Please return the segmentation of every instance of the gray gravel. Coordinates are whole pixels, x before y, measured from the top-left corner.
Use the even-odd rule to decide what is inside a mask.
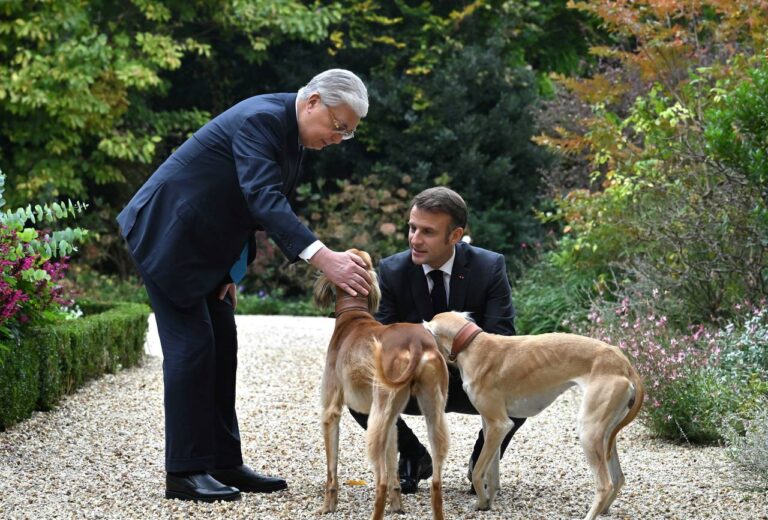
[[[0,517],[18,519],[184,518],[281,519],[317,518],[316,509],[321,505],[325,473],[324,451],[319,421],[319,391],[325,351],[334,324],[331,318],[237,316],[240,335],[238,408],[246,463],[263,472],[283,475],[289,482],[289,490],[271,495],[246,494],[241,502],[204,504],[164,500],[162,384],[161,359],[156,355],[148,356],[144,365],[96,380],[65,400],[56,411],[38,414],[0,435]],[[501,490],[492,512],[475,512],[465,475],[467,460],[479,426],[479,417],[450,414],[451,446],[444,477],[446,513],[449,518],[496,519],[548,519],[583,518],[592,497],[592,480],[578,444],[574,422],[579,397],[575,391],[567,393],[541,415],[528,421],[515,437],[501,466]],[[721,448],[678,445],[653,439],[641,424],[633,423],[619,436],[619,450],[628,482],[605,519],[768,519],[768,499],[765,494],[736,489],[734,476]],[[339,479],[343,482],[337,514],[325,518],[367,518],[372,504],[372,474],[365,458],[364,434],[348,414],[344,414],[341,429]],[[424,483],[418,495],[404,496],[405,520],[431,518],[427,489]],[[411,417],[407,420],[421,438],[426,440],[423,418]],[[157,355],[157,340],[151,333],[147,349]],[[353,480],[364,480],[367,485],[349,485]]]

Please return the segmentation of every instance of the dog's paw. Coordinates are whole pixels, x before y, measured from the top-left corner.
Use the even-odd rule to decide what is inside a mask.
[[[475,509],[478,511],[488,511],[492,508],[491,507],[490,501],[477,501]]]

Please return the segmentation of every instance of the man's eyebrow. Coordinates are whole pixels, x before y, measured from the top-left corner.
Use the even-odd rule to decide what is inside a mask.
[[[411,221],[409,221],[408,224],[409,227],[415,227],[423,229],[423,230],[432,231],[436,230],[435,226],[425,225],[419,226],[418,224],[414,223]]]

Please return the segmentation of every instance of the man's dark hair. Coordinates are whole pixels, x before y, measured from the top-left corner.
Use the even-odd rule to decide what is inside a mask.
[[[449,215],[452,220],[449,233],[459,227],[466,228],[467,224],[467,207],[465,202],[459,194],[448,188],[440,186],[427,189],[416,195],[412,201],[409,211],[415,207],[421,210],[433,213],[444,213]]]

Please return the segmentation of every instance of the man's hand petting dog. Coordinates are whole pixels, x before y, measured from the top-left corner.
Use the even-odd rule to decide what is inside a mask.
[[[320,270],[332,283],[352,296],[362,295],[367,296],[371,288],[372,279],[366,270],[365,262],[358,256],[349,252],[335,252],[324,246],[314,254],[309,261],[314,266]]]

